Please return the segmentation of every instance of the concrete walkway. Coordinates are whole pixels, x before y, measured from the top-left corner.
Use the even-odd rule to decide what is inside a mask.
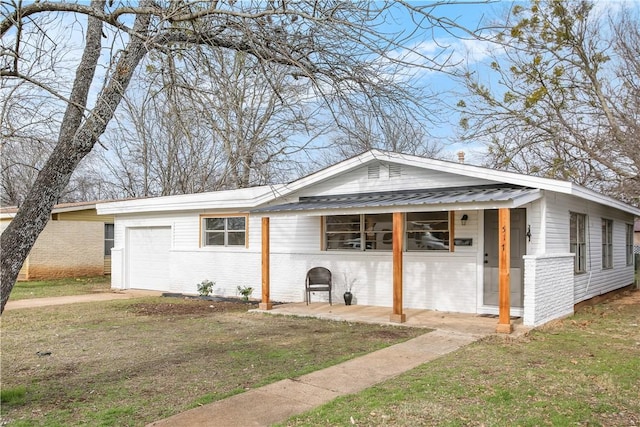
[[[23,299],[12,301],[10,298],[5,307],[5,311],[10,310],[62,305],[76,303],[113,300],[120,299],[126,299],[137,298],[147,296],[161,296],[162,292],[139,290],[127,290],[123,291],[100,292],[89,294],[42,298]]]
[[[290,417],[307,411],[343,395],[356,393],[458,349],[493,333],[495,320],[449,313],[428,312],[424,310],[409,314],[407,326],[436,328],[434,331],[409,340],[337,365],[295,378],[288,379],[255,389],[154,422],[147,426],[195,427],[202,426],[244,427],[249,426],[267,426],[284,421]],[[289,304],[272,311],[272,314],[306,315],[337,320],[388,323],[382,319],[388,316],[387,310],[373,307],[345,307],[316,304]],[[9,301],[4,310],[11,310],[86,302],[136,298],[147,296],[160,296],[160,292],[132,290],[81,295]]]
[[[156,427],[161,426],[183,427],[212,426],[236,427],[247,426],[265,426],[284,421],[292,416],[307,411],[343,395],[356,393],[446,354],[479,339],[477,335],[437,330],[418,337],[334,366],[292,379],[287,379],[190,410],[147,425]]]

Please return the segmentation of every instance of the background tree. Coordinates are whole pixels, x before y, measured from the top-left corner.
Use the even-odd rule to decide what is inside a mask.
[[[639,30],[637,13],[630,10],[610,11],[607,17],[595,12],[593,3],[588,1],[536,0],[525,6],[513,4],[505,24],[506,30],[491,38],[499,47],[495,49],[486,75],[481,75],[479,70],[468,70],[463,79],[468,92],[458,105],[463,113],[462,122],[465,140],[486,142],[488,146],[488,163],[492,166],[510,169],[529,174],[569,180],[637,204],[640,193],[640,159],[638,151],[638,84],[640,73],[638,50]]]
[[[173,1],[160,2],[145,0],[131,4],[94,0],[89,4],[49,2],[27,3],[2,2],[0,75],[4,81],[2,99],[6,102],[15,85],[25,83],[38,90],[60,108],[56,144],[39,173],[15,217],[0,239],[0,284],[3,310],[22,263],[49,219],[52,207],[59,199],[79,164],[98,142],[114,116],[141,61],[150,52],[198,63],[202,52],[221,49],[243,53],[255,59],[266,80],[284,68],[291,77],[306,82],[308,92],[330,108],[356,94],[366,93],[370,98],[395,103],[400,100],[419,109],[407,81],[392,78],[407,66],[402,53],[417,40],[423,40],[434,26],[451,27],[456,23],[435,17],[433,6],[408,7],[404,10],[419,27],[391,33],[385,20],[391,9],[402,7],[403,3],[311,1],[213,1],[209,2]],[[54,61],[51,54],[58,51],[68,53],[52,34],[61,34],[60,24],[65,19],[83,27],[84,40],[79,57],[60,62]],[[441,64],[415,50],[412,54],[426,67],[442,68]]]
[[[338,160],[356,155],[368,150],[375,149],[398,152],[434,158],[439,157],[443,146],[439,143],[434,141],[425,126],[433,121],[421,120],[416,116],[407,116],[401,111],[387,111],[381,112],[371,111],[367,113],[360,110],[349,110],[336,121],[337,128],[334,132],[333,142],[334,150],[330,163],[334,163]]]

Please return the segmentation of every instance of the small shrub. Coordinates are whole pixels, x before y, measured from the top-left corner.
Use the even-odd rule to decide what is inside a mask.
[[[238,286],[237,288],[239,293],[243,296],[243,300],[248,301],[249,298],[253,291],[253,288],[251,287],[243,286],[245,287]]]
[[[198,284],[197,288],[200,296],[210,296],[213,291],[213,287],[216,283],[209,280],[204,280],[199,284]]]

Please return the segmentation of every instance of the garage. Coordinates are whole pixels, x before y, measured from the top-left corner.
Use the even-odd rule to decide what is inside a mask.
[[[168,290],[170,283],[170,270],[171,227],[139,227],[127,229],[127,238],[129,251],[127,269],[128,276],[127,287],[133,289],[164,290]]]

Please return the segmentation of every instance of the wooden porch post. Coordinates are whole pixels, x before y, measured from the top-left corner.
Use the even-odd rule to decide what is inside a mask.
[[[263,310],[272,310],[272,304],[270,301],[270,248],[269,235],[270,231],[269,224],[269,217],[263,217],[262,220],[262,299],[259,308]]]
[[[510,209],[506,208],[500,208],[498,224],[499,232],[499,246],[498,250],[499,260],[499,321],[495,332],[502,333],[510,333],[514,330],[510,320],[510,228]]]
[[[406,322],[406,316],[403,312],[403,257],[404,235],[404,218],[402,212],[394,212],[393,215],[393,297],[393,312],[390,317],[390,321],[400,323]]]

